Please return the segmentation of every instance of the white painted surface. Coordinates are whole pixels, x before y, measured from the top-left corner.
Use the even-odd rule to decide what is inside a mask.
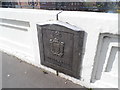
[[[84,52],[82,67],[82,70],[81,79],[79,80],[64,74],[60,73],[59,72],[59,76],[66,78],[74,82],[75,83],[88,87],[111,88],[109,87],[116,88],[117,88],[116,81],[115,82],[111,82],[111,80],[115,79],[115,80],[119,78],[115,74],[111,76],[114,72],[113,72],[116,68],[119,69],[114,65],[119,62],[117,62],[117,55],[113,64],[113,68],[112,68],[110,73],[106,74],[108,73],[102,71],[101,79],[93,83],[90,82],[92,77],[92,72],[95,72],[92,70],[96,70],[98,69],[94,67],[94,61],[96,64],[95,56],[99,47],[97,47],[99,41],[99,37],[100,33],[106,33],[116,35],[118,35],[118,14],[97,13],[93,12],[80,12],[68,11],[64,11],[58,15],[59,17],[59,21],[56,21],[56,16],[59,11],[38,10],[27,9],[6,9],[0,8],[0,50],[1,50],[16,56],[27,62],[39,67],[43,68],[56,74],[55,70],[46,67],[41,65],[40,62],[38,42],[36,24],[42,24],[51,23],[63,25],[73,29],[74,26],[74,30],[79,30],[79,28],[85,31]],[[108,51],[106,51],[107,55],[104,63],[103,66],[106,66],[111,52],[111,48],[108,48]],[[119,45],[115,42],[117,44],[111,43],[111,47],[115,45]],[[105,77],[109,74],[110,79],[110,80]],[[99,67],[101,66],[96,65]]]
[[[95,63],[96,67],[96,69],[94,69],[94,76],[92,76],[95,80],[96,82],[93,84],[97,86],[98,83],[98,87],[101,87],[102,84],[106,85],[106,87],[112,87],[110,88],[117,87],[118,87],[118,55],[119,49],[117,48],[120,48],[118,45],[118,37],[114,35],[107,34],[103,34],[103,36],[101,35],[103,38],[103,42],[101,43],[102,45],[101,50],[98,56],[100,57],[94,60],[97,62]],[[99,44],[100,46],[100,43]],[[98,55],[98,52],[97,53]]]
[[[0,89],[2,89],[2,53],[0,51]]]
[[[117,83],[115,83],[111,80],[110,82],[105,82],[104,80],[106,79],[99,80],[98,79],[99,83],[95,82],[96,83],[90,83],[91,78],[92,74],[93,67],[94,63],[94,59],[96,54],[97,46],[99,38],[99,34],[102,33],[107,33],[118,34],[118,14],[99,13],[93,12],[89,13],[91,12],[83,12],[65,11],[60,14],[59,15],[59,20],[64,22],[68,22],[68,23],[76,26],[80,28],[86,32],[86,41],[85,52],[83,60],[82,69],[82,78],[81,80],[83,84],[87,86],[88,87],[97,87],[101,88],[106,87],[114,87],[118,88],[118,85],[114,85]],[[71,79],[76,82],[78,81],[75,80],[75,79]],[[110,84],[115,84],[111,86]],[[82,83],[81,82],[78,82],[78,83]],[[116,69],[118,69],[117,67]],[[98,71],[99,73],[99,70]],[[83,80],[85,81],[82,81]]]
[[[59,21],[55,20],[57,21],[50,21],[42,23],[37,23],[40,25],[44,25],[51,24],[49,25],[53,24],[62,26],[66,27],[75,31],[80,31],[82,29],[80,28],[79,28],[73,25],[71,25],[68,23],[63,22]]]
[[[56,14],[60,11],[52,11],[42,10],[24,9],[18,9],[4,8],[0,8],[0,41],[0,50],[4,51],[4,52],[12,54],[27,62],[37,66],[40,67],[45,67],[40,65],[39,49],[38,45],[37,32],[36,24],[40,22],[44,22],[54,20],[56,20]],[[51,69],[48,71],[51,71],[55,73],[56,72]],[[47,67],[46,69],[48,69]],[[6,20],[3,20],[4,19]]]

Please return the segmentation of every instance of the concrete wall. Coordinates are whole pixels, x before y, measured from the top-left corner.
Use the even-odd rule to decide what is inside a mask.
[[[115,45],[111,45],[110,47],[110,41],[107,40],[102,43],[102,42],[100,43],[101,39],[100,41],[101,36],[105,34],[106,38],[107,36],[110,37],[112,39],[114,39],[113,36],[116,36],[114,43],[115,44],[117,45],[116,47],[118,47],[118,19],[118,15],[117,14],[99,13],[91,12],[93,13],[85,12],[71,12],[65,11],[67,12],[62,12],[59,16],[59,20],[61,21],[68,22],[70,24],[74,25],[83,29],[86,33],[86,41],[84,53],[83,63],[82,70],[83,68],[82,75],[82,80],[86,86],[89,86],[90,81],[95,83],[92,83],[90,85],[101,88],[102,87],[117,87],[118,83],[118,79],[114,80],[114,79],[110,81],[105,81],[110,79],[110,77],[106,79],[105,77],[103,80],[104,74],[104,73],[106,74],[103,69],[102,69],[105,64],[104,62],[108,60],[107,57],[109,57],[111,48],[111,47]],[[117,58],[114,58],[114,62],[118,60]],[[97,80],[95,77],[97,77],[96,75],[100,76]],[[106,55],[106,54],[109,56],[102,56],[101,54]],[[107,43],[108,41],[108,44],[106,44],[102,45],[103,43]],[[116,70],[116,75],[118,75],[118,73]],[[93,79],[94,77],[96,82],[93,82],[95,81]],[[104,48],[105,46],[106,50],[102,48]],[[117,70],[118,70],[117,66],[116,69]],[[105,75],[106,77],[109,75]],[[103,49],[103,51],[100,50]],[[101,77],[102,78],[102,79],[99,78]],[[98,58],[97,56],[98,54]],[[91,72],[92,70],[92,74]],[[113,78],[115,78],[114,76]],[[101,48],[100,46],[101,45]],[[99,64],[96,64],[97,63]],[[96,73],[97,72],[99,73]],[[113,82],[114,81],[116,82]]]
[[[59,73],[59,76],[66,78],[74,82],[75,83],[88,87],[110,88],[118,88],[118,66],[115,65],[118,64],[118,54],[120,49],[118,49],[118,36],[119,38],[118,31],[118,14],[99,13],[93,12],[86,12],[68,11],[64,11],[58,15],[58,19],[62,22],[66,22],[72,25],[74,25],[80,28],[86,32],[85,36],[83,61],[82,66],[81,79],[76,79],[62,73]],[[49,11],[45,10],[17,9],[6,9],[0,8],[0,50],[10,54],[14,55],[23,60],[29,63],[42,68],[51,72],[56,73],[56,71],[54,70],[41,65],[40,63],[39,50],[38,44],[37,31],[36,24],[38,23],[42,23],[50,21],[56,22],[56,20],[57,14],[61,11]]]

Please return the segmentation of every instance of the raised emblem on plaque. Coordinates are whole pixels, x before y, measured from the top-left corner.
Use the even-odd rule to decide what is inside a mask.
[[[51,53],[55,55],[60,56],[60,57],[63,56],[64,52],[64,42],[60,41],[58,38],[59,36],[59,39],[61,35],[60,34],[58,31],[55,31],[54,36],[53,34],[54,38],[52,39],[50,39],[50,45]]]
[[[54,69],[60,72],[62,72],[71,76],[76,77],[74,78],[78,78],[80,77],[80,73],[82,57],[82,53],[84,37],[84,31],[79,30],[81,29],[75,28],[73,25],[73,28],[71,28],[72,26],[68,24],[59,25],[59,22],[56,23],[56,25],[54,21],[54,24],[50,24],[46,23],[45,25],[37,24],[38,38],[40,53],[41,60],[41,64]]]

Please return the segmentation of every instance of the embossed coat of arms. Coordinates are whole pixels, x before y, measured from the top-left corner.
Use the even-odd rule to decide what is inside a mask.
[[[49,40],[50,42],[50,50],[52,54],[62,57],[64,54],[64,42],[62,42],[57,38],[61,35],[60,34],[58,31],[54,33],[54,38]]]

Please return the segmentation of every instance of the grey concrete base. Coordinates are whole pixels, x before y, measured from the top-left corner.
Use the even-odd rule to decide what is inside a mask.
[[[6,54],[2,54],[2,87],[5,88],[83,88],[82,86],[78,85],[75,84],[68,80],[67,80],[48,72],[43,72],[43,70],[35,67],[24,62],[21,62],[21,60],[18,60],[16,57],[10,56]]]

